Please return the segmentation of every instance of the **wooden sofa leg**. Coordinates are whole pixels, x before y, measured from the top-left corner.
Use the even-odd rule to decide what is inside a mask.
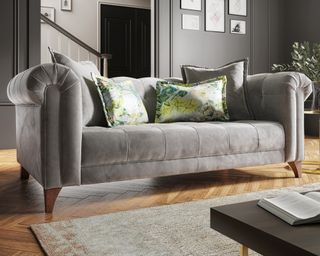
[[[302,162],[300,161],[296,161],[294,162],[290,162],[288,163],[291,168],[293,171],[296,178],[301,178],[302,176]]]
[[[54,188],[52,189],[45,189],[44,191],[45,209],[45,213],[52,213],[53,211],[56,200],[62,188]]]
[[[21,165],[20,174],[20,178],[22,181],[27,180],[28,180],[30,175],[29,174]]]

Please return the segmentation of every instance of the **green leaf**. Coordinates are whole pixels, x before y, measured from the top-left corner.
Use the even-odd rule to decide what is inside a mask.
[[[302,43],[298,42],[294,42],[292,46],[292,50],[291,54],[292,62],[288,64],[272,64],[272,71],[275,72],[290,71],[294,71],[301,72],[308,76],[311,80],[316,81],[320,81],[320,43],[315,43],[311,44],[306,41]]]

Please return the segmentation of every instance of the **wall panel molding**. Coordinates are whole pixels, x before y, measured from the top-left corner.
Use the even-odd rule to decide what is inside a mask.
[[[11,78],[15,76],[18,73],[30,67],[40,63],[40,0],[1,0],[0,19],[0,32],[2,36],[1,40],[0,49],[1,58],[0,59],[0,115],[2,122],[0,122],[0,149],[16,148],[15,129],[15,108],[7,97],[7,86]]]
[[[255,42],[254,32],[255,26],[254,20],[255,18],[255,14],[253,10],[255,9],[255,1],[253,1],[251,0],[251,5],[250,16],[251,26],[250,30],[251,34],[250,41],[251,45],[250,50],[250,73],[254,73],[255,70],[254,69],[253,61],[252,61],[255,57],[255,50],[254,52]]]
[[[226,33],[218,33],[205,31],[205,0],[202,0],[202,10],[198,11],[184,10],[180,8],[180,0],[157,0],[158,4],[156,7],[157,18],[156,34],[157,38],[156,55],[158,59],[156,61],[158,66],[156,75],[160,77],[181,76],[180,70],[179,66],[183,64],[190,64],[215,67],[223,65],[236,59],[241,59],[250,56],[250,31],[251,22],[249,17],[240,17],[228,15],[227,4],[225,9],[226,21]],[[196,31],[182,30],[181,17],[182,14],[187,14],[198,15],[200,19],[200,30]],[[246,35],[236,35],[230,33],[230,19],[240,19],[246,21],[248,30]],[[250,0],[248,6],[248,12],[250,12]]]
[[[250,57],[250,73],[270,72],[272,63],[281,62],[283,49],[281,44],[283,30],[282,27],[284,6],[283,4],[284,0],[248,0],[248,17],[229,15],[226,7],[226,33],[207,32],[204,27],[205,11],[205,0],[202,0],[202,11],[180,10],[180,0],[156,0],[156,49],[156,75],[159,77],[180,76],[179,65],[184,64],[190,64],[217,67],[234,60],[246,57]],[[187,31],[181,29],[181,14],[186,14],[199,15],[201,24],[200,31]],[[247,35],[238,35],[230,34],[230,23],[231,19],[245,20],[247,23]]]
[[[34,65],[39,64],[40,60],[40,0],[1,0],[2,8],[1,7],[0,29],[1,35],[7,35],[2,38],[1,50],[1,54],[3,62],[0,63],[0,104],[5,106],[12,105],[7,97],[6,90],[9,80],[18,73]]]
[[[170,33],[169,31],[170,37],[170,51],[169,49],[170,55],[170,72],[169,77],[172,77],[173,75],[173,43],[174,38],[173,29],[173,1],[175,0],[170,0],[170,11],[169,9],[170,17],[170,23],[169,27]]]

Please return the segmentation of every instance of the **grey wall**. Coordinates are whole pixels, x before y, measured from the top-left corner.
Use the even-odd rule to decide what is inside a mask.
[[[60,0],[41,0],[41,6],[55,7],[55,22],[93,48],[100,51],[99,19],[100,13],[99,4],[107,4],[133,7],[140,8],[150,9],[151,5],[151,0],[74,0],[72,3],[72,12],[64,11],[60,11]],[[71,43],[59,33],[46,24],[42,23],[41,26],[41,63],[47,63],[52,61],[48,50],[48,46],[71,57],[76,60],[80,58],[79,60],[87,60],[88,56],[87,52],[84,51],[75,44]]]
[[[7,84],[10,79],[15,73],[16,68],[15,61],[13,57],[14,50],[14,22],[13,15],[14,5],[14,1],[10,0],[6,0],[1,2],[0,19],[0,33],[7,36],[2,36],[1,40],[0,55],[1,53],[0,64],[0,129],[0,148],[14,148],[15,129],[14,112],[14,107],[10,106],[6,106],[9,104],[8,99],[6,95],[6,90]]]
[[[250,54],[251,66],[251,73],[254,74],[258,73],[269,72],[273,63],[281,63],[285,61],[286,56],[283,50],[285,43],[285,18],[284,14],[286,11],[285,0],[252,0],[251,3],[252,9],[251,14],[251,21],[252,25],[251,34],[251,50]]]
[[[1,133],[0,134],[0,149],[11,149],[16,147],[15,134],[15,108],[12,106],[0,106],[0,116],[1,120],[0,125],[0,129]]]
[[[286,27],[285,33],[286,38],[285,42],[286,46],[284,49],[288,61],[290,55],[291,47],[292,43],[296,41],[301,42],[305,41],[316,42],[320,42],[319,17],[320,1],[318,0],[286,0],[286,6],[287,8],[285,13],[286,21],[285,19]]]
[[[183,30],[181,24],[181,15],[184,13],[196,14],[197,12],[192,11],[180,10],[180,0],[172,0],[172,10],[173,14],[172,21],[172,76],[181,76],[180,65],[183,64],[193,64],[203,66],[209,66],[214,67],[221,66],[227,63],[250,55],[250,37],[251,23],[249,17],[234,17],[234,19],[244,20],[247,21],[246,29],[249,32],[245,35],[230,34],[230,22],[231,16],[227,15],[225,28],[226,32],[224,33],[220,33],[204,31],[205,27],[204,20],[205,20],[204,9],[200,12],[200,31]],[[248,8],[248,13],[250,13],[250,2]],[[201,6],[204,7],[204,0]]]
[[[290,55],[293,42],[300,42],[307,41],[320,43],[320,35],[318,21],[320,6],[320,0],[269,0],[269,5],[266,0],[251,0],[252,2],[254,11],[253,16],[259,15],[259,17],[255,17],[254,30],[255,37],[258,41],[253,46],[255,54],[251,56],[255,64],[253,68],[253,73],[261,72],[275,63],[287,63],[292,60]],[[268,9],[268,15],[262,10]],[[271,50],[269,51],[264,51],[268,46]],[[269,36],[266,36],[268,30],[270,31]],[[267,65],[266,59],[270,59]],[[268,57],[267,53],[270,53]]]
[[[14,108],[7,97],[6,90],[9,80],[16,74],[40,62],[40,13],[40,0],[24,1],[26,0],[1,0],[0,19],[0,32],[2,36],[1,40],[0,49],[1,58],[0,59],[0,149],[15,148],[16,144],[15,137],[15,113]]]
[[[226,33],[206,32],[204,26],[205,13],[204,6],[204,0],[202,0],[202,12],[183,10],[180,9],[180,0],[156,0],[157,10],[156,17],[158,25],[156,31],[158,45],[156,54],[158,58],[156,64],[156,74],[160,77],[177,76],[181,76],[179,66],[182,64],[193,64],[203,66],[217,67],[229,62],[246,57],[250,57],[251,67],[251,73],[269,72],[272,63],[282,62],[284,60],[283,47],[283,34],[284,26],[283,24],[284,0],[248,0],[248,16],[244,17],[228,15],[228,1],[226,1]],[[199,31],[182,30],[181,17],[182,13],[189,14],[200,15],[201,26]],[[230,34],[230,19],[246,20],[247,24],[247,35]]]

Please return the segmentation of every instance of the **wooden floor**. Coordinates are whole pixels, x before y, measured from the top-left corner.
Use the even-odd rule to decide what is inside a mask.
[[[21,182],[19,178],[19,166],[16,161],[15,151],[0,151],[0,255],[42,255],[41,250],[31,232],[29,228],[31,224],[91,216],[132,209],[176,203],[218,197],[262,190],[320,182],[320,175],[303,174],[302,179],[295,179],[292,172],[288,168],[286,164],[222,171],[193,175],[187,175],[171,177],[120,182],[99,185],[67,188],[63,189],[57,201],[53,215],[44,215],[43,195],[41,187],[32,178],[27,182]],[[319,141],[314,139],[306,139],[306,159],[319,159]]]

